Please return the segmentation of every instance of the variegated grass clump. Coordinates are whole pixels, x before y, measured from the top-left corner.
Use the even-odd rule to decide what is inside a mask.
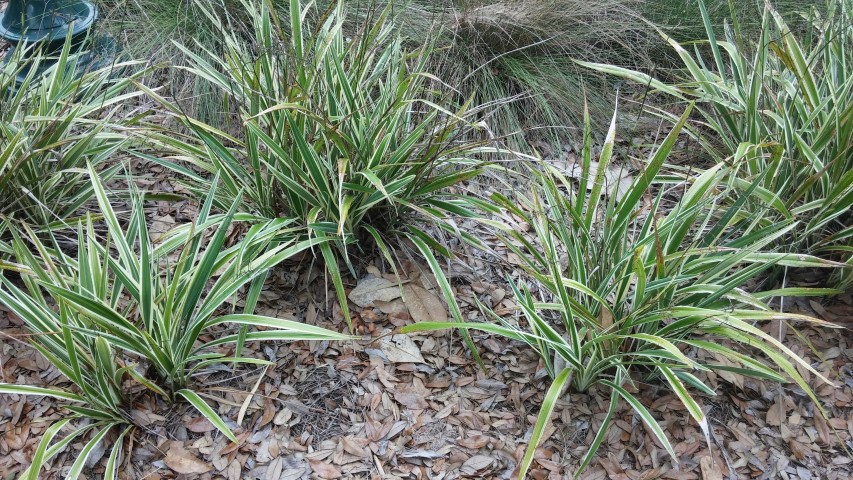
[[[253,22],[252,39],[233,33],[225,33],[225,53],[219,56],[196,45],[179,46],[189,60],[187,71],[216,85],[240,113],[231,133],[183,114],[176,105],[152,91],[148,92],[180,119],[196,138],[175,138],[166,134],[159,140],[173,155],[166,159],[142,155],[177,172],[195,197],[204,196],[212,177],[217,177],[221,185],[212,203],[222,211],[236,204],[239,211],[270,221],[292,218],[308,238],[323,236],[333,240],[318,245],[343,310],[347,310],[340,263],[355,272],[352,258],[376,244],[386,259],[392,258],[386,242],[400,236],[415,237],[430,248],[443,249],[419,224],[429,222],[478,244],[477,240],[444,221],[451,215],[474,217],[478,201],[447,190],[480,174],[486,167],[482,155],[503,153],[478,126],[476,109],[469,102],[453,106],[440,79],[424,70],[434,52],[430,44],[409,52],[387,20],[390,9],[361,24],[351,38],[345,31],[346,5],[338,2],[317,25],[308,22],[317,12],[297,0],[291,0],[287,18],[281,18],[264,2],[245,0],[241,4]],[[207,20],[220,26],[223,32],[232,32],[227,19],[211,8]]]
[[[76,255],[66,254],[55,240],[43,242],[33,229],[12,230],[16,262],[1,265],[6,272],[0,279],[0,303],[24,321],[33,346],[74,385],[75,391],[0,383],[0,393],[50,396],[65,401],[72,415],[46,429],[30,466],[20,478],[38,479],[42,466],[74,440],[86,436],[85,446],[71,466],[67,479],[78,478],[94,448],[113,430],[119,433],[107,462],[104,478],[116,478],[124,437],[134,428],[129,392],[155,394],[170,402],[185,399],[228,438],[236,442],[236,438],[217,413],[195,391],[192,379],[214,364],[239,363],[270,365],[268,361],[241,354],[244,341],[342,340],[350,337],[313,326],[252,313],[268,270],[281,261],[327,240],[321,237],[300,241],[283,236],[287,221],[251,227],[241,242],[226,248],[226,231],[237,216],[233,207],[225,215],[210,214],[215,186],[194,223],[172,231],[157,246],[151,242],[141,199],[134,194],[129,221],[122,225],[93,166],[87,169],[108,234],[102,239],[92,217],[77,225],[79,244]],[[241,313],[230,303],[245,285],[251,285]],[[66,424],[85,418],[84,426],[60,436]],[[206,335],[227,325],[243,326],[237,330],[210,337]],[[220,346],[235,345],[233,356],[221,353]],[[248,326],[263,327],[263,331],[249,331]],[[20,282],[8,274],[17,271]]]
[[[605,173],[612,156],[615,138],[615,116],[594,173],[589,126],[581,162],[583,173],[578,184],[550,165],[533,172],[534,186],[530,194],[518,193],[511,198],[497,195],[492,199],[508,213],[533,227],[535,234],[532,239],[514,227],[503,227],[503,245],[522,260],[525,277],[518,281],[508,278],[524,323],[506,320],[481,304],[491,323],[421,323],[402,328],[406,332],[452,328],[475,329],[497,334],[525,343],[537,353],[553,381],[547,392],[518,476],[523,479],[553,410],[565,390],[583,392],[597,385],[611,395],[608,414],[579,466],[582,471],[595,456],[621,400],[625,400],[672,456],[676,456],[663,428],[633,392],[638,378],[655,378],[669,387],[708,436],[708,422],[691,388],[710,396],[715,393],[697,374],[708,371],[731,371],[781,383],[795,382],[822,410],[817,398],[797,369],[801,367],[826,382],[830,382],[780,341],[764,332],[757,323],[778,320],[826,324],[812,317],[775,312],[766,304],[770,298],[788,295],[824,295],[835,291],[820,289],[790,289],[748,292],[745,286],[775,265],[803,267],[838,267],[832,262],[806,255],[793,255],[772,250],[773,243],[797,228],[796,222],[784,222],[755,234],[732,239],[718,218],[738,219],[737,209],[718,202],[727,192],[717,190],[725,171],[722,164],[686,181],[686,190],[678,187],[680,198],[667,212],[660,206],[668,196],[667,183],[674,179],[658,175],[690,115],[689,107],[663,142],[653,151],[641,172],[622,196],[610,195],[603,200]],[[697,361],[696,349],[725,358],[731,366]]]
[[[213,203],[222,210],[237,201],[241,211],[269,218],[295,218],[311,232],[334,235],[342,252],[373,228],[383,231],[407,224],[412,212],[440,216],[444,212],[464,213],[463,204],[447,196],[442,190],[481,173],[477,154],[495,151],[480,139],[470,139],[476,133],[468,104],[452,110],[442,106],[438,81],[423,69],[433,50],[406,51],[383,15],[364,26],[352,39],[344,33],[345,9],[341,2],[318,26],[306,23],[313,8],[292,0],[289,18],[282,19],[264,2],[245,0],[242,5],[255,23],[251,41],[235,34],[225,36],[225,55],[219,56],[196,45],[178,45],[189,60],[188,72],[212,82],[239,109],[240,121],[234,134],[182,115],[177,106],[158,96],[163,105],[181,118],[196,135],[201,143],[164,140],[183,163],[160,161],[183,175],[193,192],[203,196],[211,175],[219,175],[222,185]],[[214,22],[225,32],[231,31],[227,18],[210,8],[207,21]],[[188,163],[209,176],[197,174],[184,166]]]
[[[639,72],[602,64],[584,64],[598,70],[627,78],[683,101],[696,101],[700,120],[696,126],[687,130],[717,162],[725,164],[725,183],[734,186],[736,194],[731,196],[734,205],[743,205],[733,223],[723,222],[735,235],[750,236],[781,222],[796,222],[797,227],[777,240],[773,246],[794,253],[807,253],[849,263],[851,268],[835,270],[833,284],[842,288],[853,287],[853,106],[853,0],[827,0],[825,9],[806,12],[809,28],[805,33],[793,31],[781,14],[768,3],[765,8],[759,38],[754,44],[737,27],[737,22],[720,37],[714,29],[704,1],[698,2],[708,38],[691,49],[664,35],[683,63],[684,81],[675,83],[665,83]],[[652,109],[654,113],[673,121],[678,120],[666,112]]]
[[[8,254],[8,229],[25,223],[38,231],[68,227],[93,195],[85,170],[87,162],[102,170],[103,178],[110,178],[121,166],[105,164],[128,140],[127,131],[139,121],[127,105],[142,93],[132,87],[132,83],[146,72],[135,62],[125,62],[77,75],[74,56],[70,54],[69,43],[58,55],[55,65],[42,74],[38,70],[46,58],[33,46],[17,49],[15,57],[0,66],[0,252]],[[22,85],[16,85],[16,76],[28,68]],[[26,51],[32,58],[27,65],[21,58]],[[125,76],[112,78],[112,72],[123,71]]]
[[[369,0],[344,3],[348,12],[343,34],[357,40],[362,26],[388,12],[387,26],[402,37],[406,51],[415,52],[425,48],[438,48],[440,53],[431,57],[426,68],[458,92],[462,102],[473,94],[476,104],[488,106],[487,122],[495,135],[506,138],[513,148],[526,147],[527,139],[566,141],[577,133],[584,116],[577,99],[587,92],[596,119],[606,126],[609,112],[606,98],[610,91],[593,75],[572,63],[570,58],[599,59],[636,65],[652,65],[645,55],[651,42],[660,43],[640,17],[643,6],[654,3],[634,0]],[[252,38],[252,17],[240,6],[240,0],[175,2],[171,0],[102,0],[108,28],[121,32],[129,50],[140,58],[151,58],[181,64],[188,58],[185,51],[162,39],[175,40],[197,52],[202,48],[218,56],[228,49],[218,24],[201,20],[204,10],[215,10],[218,17],[229,18],[228,31],[244,39]],[[208,123],[226,123],[235,107],[212,81],[176,70],[168,72],[170,88],[186,112]],[[338,0],[317,0],[307,14],[308,23],[321,26],[326,14],[334,9]],[[291,0],[265,0],[265,4],[283,18],[287,17]]]

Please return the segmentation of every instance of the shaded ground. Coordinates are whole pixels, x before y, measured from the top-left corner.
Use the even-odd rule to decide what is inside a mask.
[[[133,411],[140,428],[122,471],[127,479],[183,478],[274,479],[340,478],[510,478],[523,452],[547,384],[537,357],[522,346],[496,337],[474,334],[488,368],[484,373],[469,358],[457,334],[439,333],[406,337],[393,335],[394,330],[422,314],[416,305],[408,311],[393,299],[380,308],[352,306],[363,340],[341,344],[250,345],[255,356],[276,361],[276,367],[265,370],[208,371],[198,378],[197,389],[232,423],[242,443],[230,444],[206,420],[148,397],[138,398]],[[847,330],[829,331],[801,330],[797,333],[810,341],[814,350],[805,350],[792,328],[787,328],[787,342],[838,386],[821,385],[804,371],[830,415],[825,421],[798,388],[773,386],[734,375],[707,378],[722,394],[701,399],[714,429],[710,453],[700,431],[673,395],[650,384],[640,384],[640,397],[663,424],[679,456],[677,465],[647,432],[627,406],[621,410],[594,464],[580,477],[586,479],[732,479],[737,478],[850,479],[853,442],[853,334]],[[605,414],[607,397],[597,391],[565,394],[554,416],[555,422],[538,454],[532,478],[563,478],[574,471]],[[43,430],[64,414],[50,399],[1,396],[0,407],[0,473],[6,479],[27,465]],[[310,289],[293,287],[299,284],[298,265],[289,265],[273,276],[262,313],[297,319],[337,329],[345,328],[339,310],[323,294],[319,281]],[[0,373],[4,382],[63,386],[60,374],[21,340],[20,322],[4,310],[0,316]],[[472,273],[460,276],[456,291],[468,318],[480,318],[472,306],[476,297],[508,315],[513,305],[502,286],[472,279]],[[853,319],[853,301],[849,294],[824,305],[804,300],[792,304],[793,309],[836,321]],[[422,290],[426,310],[433,308],[430,278],[410,263],[409,287]],[[71,462],[83,444],[79,442],[53,462],[53,475]],[[767,332],[778,334],[778,325],[766,325]],[[99,478],[97,463],[87,478]]]

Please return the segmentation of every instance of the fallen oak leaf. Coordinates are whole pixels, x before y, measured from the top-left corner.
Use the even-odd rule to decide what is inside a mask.
[[[412,318],[416,322],[448,322],[447,310],[443,302],[433,293],[420,286],[412,284],[407,284],[404,288],[404,293],[403,300]]]
[[[414,384],[410,386],[400,386],[394,393],[394,398],[397,402],[411,410],[423,410],[429,407],[429,405],[426,398],[430,396],[430,390],[423,387],[423,386],[416,378]]]
[[[469,437],[463,438],[457,441],[457,445],[462,447],[467,448],[478,450],[484,447],[493,441],[491,437],[483,435],[476,435]]]
[[[369,442],[367,439],[363,439],[350,437],[342,437],[341,442],[343,450],[350,454],[358,457],[365,458],[369,455],[370,451],[366,447]]]
[[[421,393],[399,391],[394,393],[394,397],[397,402],[411,410],[423,410],[429,407],[429,405]]]
[[[391,301],[374,300],[374,304],[381,312],[386,314],[403,313],[409,313],[406,305],[401,298],[397,298]]]
[[[238,443],[230,442],[217,454],[224,456],[238,449],[249,436],[251,432],[245,431],[237,436]]]
[[[467,476],[480,476],[483,471],[491,467],[494,462],[494,458],[484,455],[474,455],[463,463],[460,469],[460,474]]]
[[[780,397],[775,403],[770,406],[766,414],[765,421],[770,426],[780,427],[787,419],[785,406],[784,405],[784,400]]]
[[[19,450],[24,448],[30,435],[30,424],[27,423],[22,426],[7,425],[7,430],[5,434],[5,440],[9,448],[13,450]]]
[[[439,450],[433,450],[417,449],[404,451],[399,455],[401,458],[409,460],[414,459],[423,459],[432,460],[446,457],[452,448],[446,447]]]
[[[700,465],[703,480],[723,480],[723,476],[718,465],[716,464],[710,456],[706,456],[701,458]]]
[[[177,473],[184,474],[199,474],[206,473],[214,468],[212,466],[202,461],[185,449],[181,442],[172,442],[164,460],[165,464],[171,469]]]
[[[820,412],[816,412],[814,416],[814,424],[819,440],[825,445],[832,445],[832,438],[826,421],[823,416]]]
[[[330,480],[341,478],[342,474],[340,470],[334,466],[326,462],[309,460],[309,463],[314,473],[323,479]]]
[[[194,417],[196,418],[191,418],[184,422],[184,426],[190,431],[194,433],[206,433],[215,430],[215,426],[205,417]]]
[[[359,281],[356,287],[352,290],[348,296],[350,301],[363,308],[374,304],[377,300],[389,302],[401,296],[401,290],[396,284],[386,279],[379,277],[367,276]]]
[[[426,363],[420,352],[420,350],[408,335],[399,334],[395,335],[385,336],[380,339],[379,344],[381,350],[389,362],[398,363]]]

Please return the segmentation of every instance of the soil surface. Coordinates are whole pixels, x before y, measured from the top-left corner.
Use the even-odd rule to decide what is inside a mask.
[[[529,438],[549,380],[538,358],[523,345],[495,336],[472,333],[487,368],[482,371],[470,357],[457,333],[445,332],[407,336],[394,334],[401,326],[429,318],[442,320],[447,314],[431,276],[423,265],[407,260],[404,270],[406,301],[387,289],[394,278],[371,264],[362,279],[349,283],[353,322],[361,340],[342,343],[249,344],[248,355],[277,362],[268,369],[215,369],[200,373],[194,386],[228,421],[241,443],[231,444],[209,422],[182,404],[171,406],[154,397],[140,396],[133,405],[133,417],[138,426],[121,469],[123,478],[279,479],[340,478],[410,479],[511,478]],[[709,418],[712,434],[710,449],[701,432],[676,397],[658,384],[637,383],[638,395],[665,428],[679,457],[672,460],[626,404],[622,406],[593,465],[579,479],[848,479],[853,473],[850,450],[853,446],[853,334],[847,330],[819,330],[782,325],[786,343],[836,384],[827,386],[803,370],[829,415],[824,420],[801,390],[790,385],[781,387],[732,374],[698,374],[720,393],[715,397],[698,396]],[[535,462],[531,478],[571,478],[605,414],[608,398],[601,390],[582,393],[567,392],[560,401]],[[317,269],[294,262],[277,269],[267,285],[258,313],[294,319],[343,331],[346,323]],[[0,476],[11,479],[27,465],[45,428],[68,413],[50,398],[0,395]],[[498,249],[503,265],[472,256],[450,266],[456,295],[468,320],[482,320],[475,298],[509,318],[515,315],[513,300],[497,271],[512,271],[513,258]],[[8,383],[70,387],[61,375],[26,343],[21,321],[0,306],[0,380]],[[789,300],[786,308],[840,323],[853,319],[853,300],[849,294],[821,303],[804,299]],[[186,220],[190,204],[164,204],[151,209],[151,226],[166,228]],[[54,478],[75,459],[84,442],[80,440],[56,458],[43,478]],[[85,477],[98,479],[108,450],[100,449]],[[778,336],[780,325],[764,325],[766,331]]]

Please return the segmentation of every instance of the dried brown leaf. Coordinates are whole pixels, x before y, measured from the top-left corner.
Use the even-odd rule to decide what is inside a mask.
[[[394,283],[386,279],[379,277],[368,276],[360,280],[358,284],[350,293],[348,297],[350,301],[363,308],[372,305],[374,301],[378,300],[389,302],[401,296],[400,288]]]
[[[710,456],[706,456],[701,459],[700,464],[702,475],[703,480],[723,480],[723,476],[720,470],[719,465],[716,464]]]
[[[270,423],[274,418],[276,414],[275,407],[273,403],[269,398],[264,398],[264,411],[262,416],[258,423],[258,427],[263,427]]]
[[[366,448],[366,439],[358,439],[351,437],[342,437],[341,442],[343,450],[352,455],[358,456],[363,458],[368,456],[370,452]]]
[[[394,397],[397,402],[412,410],[425,410],[429,405],[420,393],[398,391],[394,393]]]
[[[397,298],[390,301],[374,300],[374,305],[383,313],[387,314],[404,313],[408,312],[406,305],[401,298]]]
[[[419,349],[408,335],[392,335],[382,337],[379,342],[379,346],[387,358],[389,362],[396,363],[425,363],[424,359],[421,354]]]
[[[814,424],[819,438],[822,443],[826,445],[831,445],[831,438],[829,429],[826,421],[823,416],[820,412],[815,412],[814,419]]]
[[[404,301],[414,322],[445,322],[448,320],[447,313],[444,303],[434,294],[420,286],[412,284],[407,284],[404,288]]]
[[[30,431],[30,426],[28,423],[22,426],[18,427],[11,424],[7,425],[7,430],[5,434],[5,440],[11,450],[18,450],[24,448],[29,437]]]
[[[165,458],[165,464],[174,471],[181,474],[200,474],[205,473],[211,470],[212,466],[200,460],[194,455],[184,448],[183,444],[179,442],[172,442]]]
[[[229,480],[239,480],[242,471],[242,467],[239,461],[235,459],[228,465],[226,475]]]
[[[467,476],[476,476],[478,473],[491,467],[494,461],[491,457],[483,455],[475,455],[465,461],[460,469],[460,473]]]
[[[342,475],[340,470],[336,467],[328,463],[319,461],[315,461],[309,460],[309,463],[314,473],[321,478],[329,480],[336,479],[340,478]]]
[[[484,447],[490,443],[493,439],[491,437],[482,435],[476,435],[474,436],[460,439],[457,443],[458,445],[463,447],[477,450]]]
[[[767,412],[765,420],[768,425],[779,427],[786,420],[784,401],[780,396],[780,400],[770,406]]]
[[[194,433],[204,433],[209,432],[215,430],[215,428],[212,424],[207,418],[203,417],[197,417],[195,418],[190,418],[184,422],[184,426],[190,431]]]

